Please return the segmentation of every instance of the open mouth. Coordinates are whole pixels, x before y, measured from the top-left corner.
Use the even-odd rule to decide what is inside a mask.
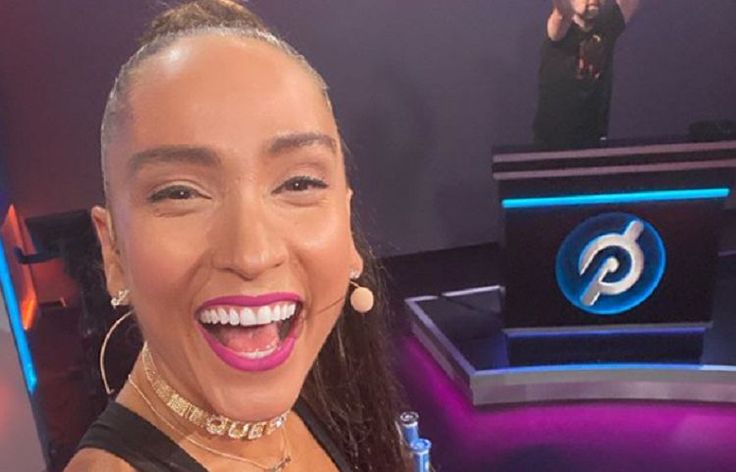
[[[303,305],[300,301],[284,300],[258,306],[242,306],[230,304],[210,304],[199,311],[197,317],[206,340],[215,353],[228,364],[240,370],[265,370],[275,367],[285,361],[293,348],[298,333]]]

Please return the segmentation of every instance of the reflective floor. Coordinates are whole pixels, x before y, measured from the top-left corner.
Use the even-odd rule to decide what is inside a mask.
[[[678,404],[651,402],[608,402],[525,405],[480,410],[473,407],[418,342],[412,338],[404,338],[401,343],[401,374],[411,402],[420,414],[420,433],[433,441],[432,459],[439,471],[564,471],[568,472],[587,471],[613,472],[626,471],[736,471],[736,405]]]

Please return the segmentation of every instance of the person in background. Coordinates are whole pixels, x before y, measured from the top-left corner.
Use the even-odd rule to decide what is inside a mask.
[[[639,6],[639,0],[596,0],[553,0],[553,9],[547,21],[547,37],[544,42],[539,73],[539,90],[537,111],[533,127],[535,145],[541,150],[598,147],[607,136],[613,82],[613,56],[616,42]]]

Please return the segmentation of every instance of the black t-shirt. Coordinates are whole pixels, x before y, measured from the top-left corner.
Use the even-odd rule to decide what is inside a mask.
[[[535,143],[542,149],[578,148],[596,146],[601,138],[607,135],[609,113],[613,81],[613,54],[616,41],[625,28],[625,19],[617,4],[613,2],[612,7],[603,10],[590,31],[584,31],[574,22],[564,37],[558,41],[546,39],[543,45],[539,79],[539,94],[537,112],[534,124]]]

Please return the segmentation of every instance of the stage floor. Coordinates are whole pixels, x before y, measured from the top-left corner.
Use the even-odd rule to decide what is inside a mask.
[[[552,472],[628,472],[661,470],[671,472],[714,471],[736,471],[736,450],[733,446],[733,439],[736,435],[736,405],[631,401],[569,402],[478,408],[472,406],[465,396],[414,338],[406,337],[401,342],[400,372],[412,405],[420,414],[421,435],[433,440],[432,458],[439,471],[465,472],[478,471],[513,472],[539,471]]]

